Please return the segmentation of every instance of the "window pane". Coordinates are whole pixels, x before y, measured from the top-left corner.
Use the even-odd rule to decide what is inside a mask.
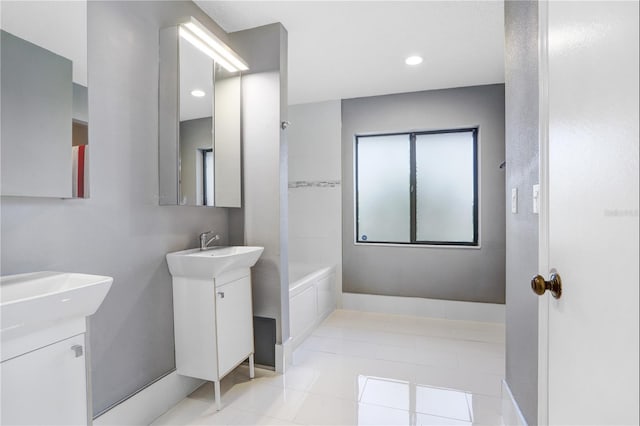
[[[416,135],[416,218],[417,241],[474,242],[474,166],[473,131]]]
[[[396,135],[357,137],[357,201],[358,205],[357,230],[357,241],[364,242],[410,242],[410,138],[406,135]]]

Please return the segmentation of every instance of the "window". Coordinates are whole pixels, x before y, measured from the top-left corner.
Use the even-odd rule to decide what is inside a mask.
[[[375,135],[357,135],[355,141],[356,243],[377,243],[478,246],[477,128],[451,130]]]

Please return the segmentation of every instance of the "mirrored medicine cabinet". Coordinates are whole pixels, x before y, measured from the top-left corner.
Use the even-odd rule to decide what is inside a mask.
[[[86,18],[86,1],[60,3],[56,2],[0,2],[1,30],[1,136],[1,196],[15,196],[69,198],[85,198],[89,196],[87,55]],[[50,19],[53,13],[58,19]]]
[[[193,17],[188,23],[162,29],[160,33],[159,119],[159,201],[161,205],[209,206],[222,207],[241,207],[241,71],[227,62],[214,51],[209,42],[214,43],[227,54],[232,51]],[[247,69],[246,64],[233,52],[243,69]]]

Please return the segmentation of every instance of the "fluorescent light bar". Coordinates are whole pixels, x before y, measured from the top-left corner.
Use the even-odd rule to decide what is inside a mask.
[[[198,49],[204,53],[225,68],[228,72],[235,72],[239,70],[233,66],[221,56],[201,40],[192,33],[186,28],[180,25],[179,32],[180,36],[189,42]]]
[[[192,16],[190,21],[180,25],[179,32],[182,37],[204,53],[211,57],[228,71],[235,72],[239,70],[244,71],[249,69],[245,61],[224,43],[193,17]]]

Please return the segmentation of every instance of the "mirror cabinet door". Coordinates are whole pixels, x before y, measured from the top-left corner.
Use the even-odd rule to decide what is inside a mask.
[[[241,75],[237,73],[229,73],[220,66],[216,66],[215,95],[214,143],[215,147],[215,205],[221,207],[241,207]]]
[[[179,127],[178,131],[179,149],[179,196],[178,200],[180,205],[214,206],[213,136],[214,90],[214,61],[180,36],[178,41],[179,89]]]
[[[1,105],[2,122],[1,141],[2,145],[1,186],[0,194],[4,196],[29,196],[62,198],[89,197],[88,177],[88,106],[86,28],[86,1],[71,2],[1,2],[2,39]],[[54,12],[58,19],[48,19]]]
[[[159,121],[159,201],[161,205],[211,206],[222,207],[241,207],[241,163],[240,120],[241,78],[240,73],[227,73],[207,55],[179,36],[178,26],[161,29],[160,38]]]

